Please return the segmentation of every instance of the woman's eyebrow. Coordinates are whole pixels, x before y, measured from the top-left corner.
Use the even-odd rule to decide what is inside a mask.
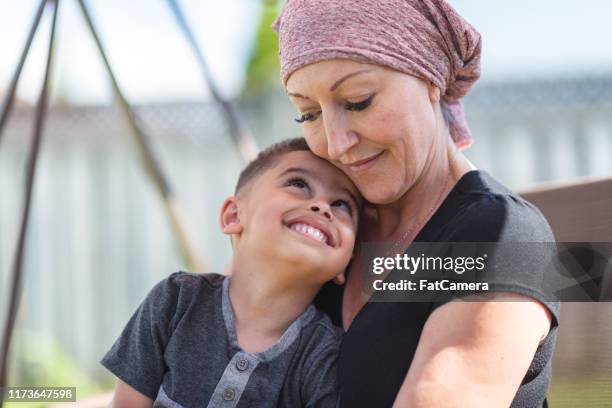
[[[337,80],[330,88],[330,92],[332,92],[344,81],[350,78],[360,74],[369,72],[372,70],[370,69],[364,69],[366,70],[357,71],[346,75]],[[299,93],[287,92],[287,95],[291,97],[295,97],[303,99],[311,99]]]
[[[294,93],[288,92],[287,95],[293,97],[295,97],[303,99],[309,99],[309,98],[298,93]]]
[[[372,70],[370,69],[364,69],[366,70],[357,71],[346,75],[337,80],[330,88],[330,92],[334,91],[342,82],[350,78],[360,74],[369,72]]]

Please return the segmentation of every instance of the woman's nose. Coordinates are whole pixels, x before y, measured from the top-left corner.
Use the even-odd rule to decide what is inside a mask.
[[[331,219],[331,211],[329,207],[329,206],[316,203],[318,204],[313,204],[310,206],[310,210],[316,213],[322,213],[324,217],[328,218],[326,219]]]
[[[338,160],[352,147],[358,143],[358,135],[348,127],[344,118],[340,115],[331,116],[331,115],[326,118],[324,116],[325,128],[325,135],[327,143],[327,151],[329,159],[334,160]]]

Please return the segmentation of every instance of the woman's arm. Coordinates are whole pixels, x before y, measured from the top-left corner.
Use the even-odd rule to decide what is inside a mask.
[[[425,325],[414,358],[394,403],[394,408],[406,407],[415,408],[468,407],[472,408],[487,407],[509,407],[530,365],[539,344],[548,333],[552,317],[547,308],[533,299],[514,293],[496,293],[496,299],[505,301],[453,301],[441,306],[432,313]]]
[[[119,379],[118,379],[116,384],[114,396],[109,408],[151,408],[153,405],[153,400],[135,389],[128,384]]]

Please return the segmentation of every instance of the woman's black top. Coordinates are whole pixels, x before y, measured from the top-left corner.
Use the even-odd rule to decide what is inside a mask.
[[[351,408],[376,408],[391,407],[413,359],[424,324],[431,313],[441,303],[387,302],[368,302],[356,316],[342,342],[339,360],[339,380],[341,388],[341,406]],[[414,242],[554,242],[554,237],[546,220],[537,208],[519,197],[483,171],[475,170],[465,174],[457,183],[439,208],[417,236]],[[514,287],[505,286],[504,290],[523,294],[539,300],[548,307],[553,317],[552,327],[546,339],[541,343],[516,395],[511,407],[541,407],[544,402],[551,375],[551,360],[555,344],[560,308],[559,303],[551,302],[542,294],[524,285],[518,284]],[[316,306],[328,313],[336,325],[342,326],[341,310],[343,287],[330,282],[323,287],[315,300]]]

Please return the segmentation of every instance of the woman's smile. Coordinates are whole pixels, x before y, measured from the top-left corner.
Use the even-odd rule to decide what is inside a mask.
[[[384,151],[382,151],[375,154],[360,160],[355,161],[348,163],[343,163],[343,166],[347,167],[352,173],[357,174],[362,173],[368,170],[374,166],[378,163],[378,159],[383,155]]]

